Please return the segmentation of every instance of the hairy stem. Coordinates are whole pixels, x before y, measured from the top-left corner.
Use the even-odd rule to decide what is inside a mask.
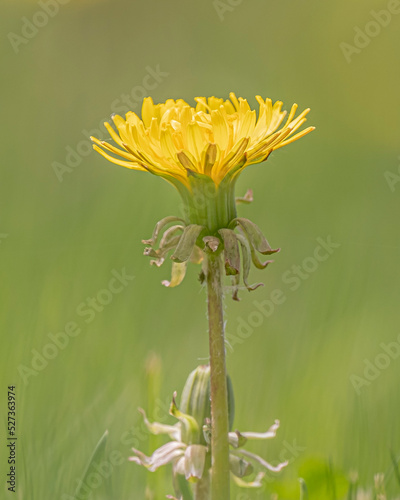
[[[211,417],[212,433],[211,452],[212,456],[211,479],[211,500],[229,500],[230,494],[229,449],[228,437],[229,429],[227,383],[223,310],[223,296],[222,287],[223,265],[221,256],[209,254],[207,265],[208,310],[209,324],[209,341],[211,376]]]

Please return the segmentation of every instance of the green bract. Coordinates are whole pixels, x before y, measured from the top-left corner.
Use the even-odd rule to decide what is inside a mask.
[[[260,269],[264,269],[272,260],[261,261],[257,254],[270,255],[280,251],[272,248],[257,225],[248,219],[236,217],[236,203],[248,203],[252,201],[252,194],[250,190],[243,198],[234,199],[233,188],[224,190],[220,185],[218,189],[210,179],[199,179],[199,174],[189,176],[190,181],[194,184],[197,195],[188,199],[188,204],[185,208],[185,218],[171,216],[167,217],[157,223],[151,238],[142,242],[148,245],[143,254],[152,257],[151,264],[161,266],[170,252],[173,262],[171,280],[161,282],[168,287],[174,287],[180,284],[185,276],[187,265],[189,261],[199,264],[203,262],[205,254],[210,253],[217,255],[223,253],[226,275],[230,277],[232,282],[233,298],[238,301],[238,291],[241,280],[246,288],[251,291],[259,287],[263,283],[249,284],[248,280],[251,264]],[[199,276],[203,282],[205,273],[204,269]]]

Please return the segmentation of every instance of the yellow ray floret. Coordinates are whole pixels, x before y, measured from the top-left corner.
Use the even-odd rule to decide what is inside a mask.
[[[255,110],[251,109],[246,99],[239,98],[232,92],[229,100],[213,97],[196,97],[196,106],[192,107],[181,99],[176,100],[170,99],[164,103],[154,104],[151,97],[145,98],[143,102],[141,120],[134,112],[127,112],[125,119],[117,115],[112,116],[117,132],[107,121],[105,125],[116,146],[92,137],[94,149],[112,162],[131,169],[147,171],[171,180],[178,181],[188,187],[188,175],[190,171],[210,177],[218,186],[227,174],[235,169],[235,175],[248,165],[264,161],[272,151],[291,143],[312,131],[315,127],[309,127],[297,132],[305,122],[309,109],[304,110],[295,118],[297,104],[293,105],[285,122],[286,111],[282,111],[282,101],[275,102],[256,96],[259,107],[258,117]]]

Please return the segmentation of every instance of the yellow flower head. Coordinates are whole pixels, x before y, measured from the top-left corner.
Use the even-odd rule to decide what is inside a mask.
[[[125,119],[117,115],[112,116],[117,131],[106,121],[106,127],[117,146],[92,137],[94,149],[113,163],[135,170],[146,171],[163,178],[176,187],[182,198],[185,223],[203,225],[211,235],[220,228],[227,227],[236,216],[236,205],[234,191],[236,180],[246,166],[264,161],[272,151],[288,144],[307,134],[314,126],[297,132],[306,120],[309,109],[304,110],[296,119],[297,104],[293,105],[285,122],[286,112],[281,110],[283,102],[278,101],[273,104],[271,99],[263,100],[260,96],[256,96],[259,106],[259,113],[251,109],[246,100],[231,93],[230,99],[197,97],[197,107],[192,107],[181,99],[176,100],[170,99],[163,103],[155,105],[150,97],[143,99],[142,120],[133,112],[128,112]]]
[[[259,106],[259,113],[251,109],[246,99],[238,98],[231,92],[229,101],[214,97],[198,97],[196,107],[191,106],[181,99],[176,100],[170,99],[164,103],[154,104],[151,97],[145,98],[143,102],[141,119],[133,112],[128,112],[125,119],[117,115],[112,116],[118,135],[108,122],[104,124],[118,147],[92,137],[94,149],[112,162],[134,170],[147,171],[167,179],[176,185],[176,180],[190,190],[191,184],[189,179],[190,173],[202,174],[212,179],[217,187],[228,176],[237,176],[246,166],[264,161],[271,152],[302,137],[314,129],[312,126],[295,133],[304,123],[309,109],[304,110],[296,119],[297,104],[294,104],[285,122],[286,111],[282,111],[282,102],[278,101],[273,104],[271,99],[264,99],[256,95]],[[109,153],[117,155],[121,158],[116,158]]]
[[[255,290],[260,284],[250,285],[247,280],[251,261],[262,270],[272,261],[261,262],[255,254],[270,255],[280,250],[273,250],[257,226],[249,220],[237,217],[236,202],[251,202],[251,196],[235,200],[235,183],[240,173],[246,166],[266,160],[271,152],[296,140],[310,132],[314,126],[298,131],[305,121],[309,109],[305,110],[296,117],[297,104],[293,105],[287,119],[280,100],[276,102],[256,96],[259,106],[259,112],[252,110],[246,100],[231,93],[230,99],[197,97],[197,107],[192,107],[181,99],[176,100],[170,99],[163,103],[155,105],[150,97],[143,99],[142,120],[133,112],[127,112],[125,119],[115,114],[112,119],[118,132],[106,121],[105,125],[116,146],[92,137],[95,150],[112,162],[131,169],[146,171],[163,178],[176,187],[183,200],[182,217],[166,217],[157,223],[151,239],[142,241],[146,244],[145,254],[153,258],[152,263],[160,266],[169,252],[173,251],[172,281],[163,281],[165,285],[171,287],[178,285],[184,278],[188,259],[201,263],[203,252],[224,252],[226,274],[233,278],[233,297],[237,298],[239,276],[243,275],[243,282],[248,290]],[[164,232],[157,249],[158,235]],[[241,249],[243,271],[240,271],[241,261],[239,245]]]

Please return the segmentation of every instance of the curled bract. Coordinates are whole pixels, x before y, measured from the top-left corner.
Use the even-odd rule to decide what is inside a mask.
[[[151,238],[142,242],[147,245],[144,251],[144,255],[151,256],[151,265],[161,266],[169,254],[173,262],[171,274],[171,279],[162,281],[163,285],[171,288],[179,285],[185,277],[188,262],[202,263],[206,254],[211,253],[222,256],[226,275],[230,277],[232,285],[232,297],[238,301],[238,292],[241,282],[248,291],[252,291],[259,287],[262,283],[249,284],[249,275],[252,263],[258,269],[265,269],[273,260],[261,260],[258,255],[269,256],[281,250],[272,248],[260,229],[255,223],[245,218],[235,217],[227,227],[220,228],[211,234],[207,226],[199,224],[187,224],[185,220],[177,217],[169,216],[159,221],[156,225]],[[252,195],[246,193],[245,198],[248,202],[252,200]],[[204,270],[200,274],[201,278],[205,274]]]

